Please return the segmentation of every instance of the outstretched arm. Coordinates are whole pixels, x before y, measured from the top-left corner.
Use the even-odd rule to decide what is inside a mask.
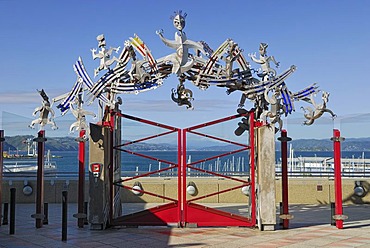
[[[261,60],[256,58],[255,52],[254,54],[248,54],[248,55],[251,59],[252,61],[259,64],[263,64],[265,62]]]
[[[280,64],[280,62],[277,62],[274,57],[275,56],[270,56],[270,60],[276,65],[276,68],[278,68]]]
[[[156,33],[160,38],[165,45],[174,49],[178,49],[177,48],[179,44],[176,41],[172,40],[170,40],[166,39],[163,35],[163,31],[162,29],[158,31],[156,31]]]

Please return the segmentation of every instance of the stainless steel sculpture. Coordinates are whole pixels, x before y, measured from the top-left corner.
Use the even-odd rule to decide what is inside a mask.
[[[118,52],[120,47],[107,49],[104,34],[97,37],[99,52],[95,49],[91,49],[93,59],[100,58],[100,66],[94,70],[94,77],[102,71],[106,71],[96,82],[91,79],[84,66],[80,57],[73,67],[77,75],[77,80],[72,90],[64,95],[54,98],[53,102],[60,102],[57,107],[64,114],[69,110],[80,91],[87,91],[89,97],[88,104],[97,99],[100,104],[113,108],[118,94],[132,93],[136,94],[161,87],[165,78],[175,73],[180,83],[172,89],[171,96],[172,100],[180,106],[184,105],[192,110],[193,92],[185,87],[185,82],[189,81],[203,91],[212,86],[225,87],[227,95],[239,90],[242,94],[238,108],[242,110],[247,99],[254,103],[256,117],[261,121],[273,124],[278,123],[280,130],[282,126],[281,115],[287,116],[295,111],[294,102],[303,101],[313,105],[314,109],[309,107],[303,108],[305,111],[306,125],[310,125],[325,112],[330,113],[334,119],[335,114],[326,107],[329,94],[324,92],[323,104],[317,105],[313,98],[319,91],[317,85],[313,84],[295,93],[291,92],[288,88],[285,81],[297,68],[293,65],[280,74],[270,66],[271,61],[278,68],[279,64],[273,56],[267,56],[267,43],[261,43],[259,49],[260,55],[258,59],[255,54],[248,54],[252,61],[260,65],[259,69],[252,68],[243,55],[243,51],[236,42],[230,39],[225,40],[216,50],[212,50],[205,41],[195,41],[188,39],[184,31],[187,14],[177,10],[171,18],[176,29],[174,40],[165,39],[163,29],[155,32],[165,45],[175,50],[174,53],[155,59],[147,46],[136,34],[124,42],[124,47],[118,57],[112,57],[113,51]]]
[[[31,128],[35,128],[33,127],[38,123],[41,131],[44,127],[44,126],[50,124],[52,127],[52,129],[57,129],[56,123],[54,122],[54,118],[55,114],[53,108],[52,110],[51,105],[49,101],[49,98],[43,89],[40,92],[38,89],[38,92],[42,98],[42,105],[39,107],[35,108],[34,113],[33,111],[33,116],[36,116],[39,111],[39,117],[33,120],[29,126]],[[49,118],[49,114],[51,115]]]

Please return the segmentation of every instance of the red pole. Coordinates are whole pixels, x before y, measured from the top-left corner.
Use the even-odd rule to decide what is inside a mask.
[[[256,222],[256,198],[255,193],[256,195],[255,178],[255,136],[254,138],[255,132],[254,133],[255,126],[254,113],[252,110],[249,114],[249,127],[250,125],[249,136],[250,156],[250,166],[251,192],[251,209],[251,213],[252,225],[255,226]]]
[[[79,214],[84,213],[84,194],[85,174],[85,141],[84,139],[86,132],[85,130],[80,130],[79,137],[79,148],[78,152],[79,170],[78,191],[78,212]],[[83,228],[84,224],[84,218],[78,218],[78,226],[79,228]]]
[[[334,145],[334,173],[335,195],[335,215],[334,219],[336,220],[336,226],[339,230],[343,228],[343,219],[342,196],[341,174],[341,146],[340,141],[344,140],[340,135],[340,131],[334,128],[333,133],[333,138],[332,138]]]
[[[186,176],[187,166],[186,155],[187,157],[186,150],[186,138],[187,132],[186,130],[182,130],[182,158],[181,163],[182,169],[181,173],[182,177],[182,206],[183,216],[182,223],[182,227],[184,227],[186,226],[187,218],[187,194],[186,196],[187,191],[186,190],[187,184]]]
[[[37,182],[36,203],[36,228],[41,228],[43,224],[43,218],[40,217],[43,216],[44,194],[44,160],[45,140],[46,142],[45,135],[45,131],[41,129],[38,133],[38,136],[34,141],[38,142],[37,159],[38,166],[37,173]]]
[[[179,226],[182,226],[182,196],[181,198],[182,193],[182,189],[181,184],[182,184],[181,179],[182,179],[181,175],[182,153],[182,141],[181,137],[182,133],[180,128],[177,132],[178,132],[178,149],[177,164],[178,188],[178,211],[178,220]]]
[[[115,192],[113,183],[114,179],[114,174],[113,153],[114,141],[115,121],[115,114],[112,110],[110,113],[110,118],[109,122],[110,122],[109,134],[110,138],[110,142],[107,147],[109,147],[109,165],[110,163],[109,172],[109,179],[110,195],[109,200],[110,198],[110,219],[109,223],[113,223],[114,211],[114,200]]]
[[[285,130],[281,130],[281,137],[277,139],[281,142],[281,151],[282,179],[282,191],[283,217],[283,228],[288,230],[289,226],[289,221],[288,214],[289,216],[288,199],[288,182],[287,153],[287,142],[292,140],[291,139],[291,138],[287,136],[287,131]]]
[[[0,225],[1,227],[2,220],[1,215],[2,217],[2,190],[3,172],[3,142],[5,141],[4,134],[4,130],[0,130]]]

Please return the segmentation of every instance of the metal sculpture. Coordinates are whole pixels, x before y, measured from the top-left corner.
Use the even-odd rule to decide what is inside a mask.
[[[54,111],[51,107],[51,105],[49,101],[49,98],[43,89],[40,92],[38,89],[38,92],[42,98],[42,105],[39,107],[35,108],[33,115],[34,117],[39,111],[39,117],[33,120],[29,126],[31,128],[35,128],[34,126],[39,123],[40,129],[41,130],[43,130],[45,125],[49,125],[48,124],[52,125],[52,129],[57,129],[56,123],[54,121],[55,112]],[[51,114],[50,118],[49,114]]]
[[[76,121],[70,125],[70,133],[72,133],[77,130],[86,130],[88,133],[89,131],[89,126],[86,122],[86,116],[89,115],[96,117],[96,116],[93,112],[87,111],[84,109],[82,107],[83,102],[82,97],[82,92],[81,92],[76,99],[75,103],[76,107],[75,109],[73,106],[73,104],[72,103],[70,107],[72,113],[76,119]]]
[[[310,100],[310,101],[314,107],[314,109],[313,109],[310,107],[301,107],[304,111],[304,116],[307,120],[304,123],[304,125],[309,125],[313,124],[315,120],[319,118],[326,112],[329,112],[327,113],[331,114],[332,118],[334,118],[337,116],[331,110],[326,108],[326,105],[329,99],[328,99],[330,94],[329,93],[324,91],[322,94],[322,98],[323,102],[320,104],[316,104],[316,103],[312,94],[311,93]]]
[[[315,83],[295,93],[291,92],[288,88],[285,81],[297,68],[293,65],[279,75],[275,69],[270,67],[270,63],[274,63],[276,67],[280,65],[273,56],[267,56],[267,43],[261,43],[259,49],[260,55],[258,59],[255,54],[248,54],[252,61],[260,65],[259,69],[252,68],[243,55],[243,51],[236,42],[230,39],[225,40],[216,50],[212,50],[206,42],[189,40],[184,31],[187,14],[177,10],[171,18],[176,29],[174,40],[165,39],[163,29],[155,32],[165,45],[175,50],[175,52],[157,59],[155,59],[146,44],[136,35],[124,42],[124,47],[118,57],[112,57],[113,51],[118,52],[121,47],[106,49],[104,34],[97,37],[99,52],[95,49],[91,49],[93,59],[100,58],[100,66],[94,70],[94,77],[102,71],[106,71],[104,75],[94,82],[87,72],[80,57],[73,67],[77,75],[77,80],[71,91],[52,100],[62,102],[57,106],[64,115],[71,107],[79,92],[87,91],[89,97],[87,103],[91,104],[96,98],[101,104],[113,109],[118,94],[132,93],[136,94],[146,91],[155,89],[161,86],[165,78],[174,73],[179,80],[179,84],[171,90],[171,99],[180,106],[185,105],[188,109],[192,109],[193,92],[185,87],[185,82],[189,81],[201,90],[205,90],[211,86],[225,87],[227,95],[237,91],[242,93],[241,99],[238,108],[242,110],[247,99],[254,103],[255,114],[257,119],[264,122],[269,122],[274,125],[278,124],[280,131],[282,127],[281,116],[286,116],[295,111],[294,102],[299,101],[304,101],[314,106],[314,110],[309,107],[305,108],[306,125],[311,124],[325,112],[330,113],[334,119],[335,114],[326,107],[329,94],[325,96],[323,104],[317,106],[312,97],[320,91]],[[126,68],[131,64],[130,69]]]

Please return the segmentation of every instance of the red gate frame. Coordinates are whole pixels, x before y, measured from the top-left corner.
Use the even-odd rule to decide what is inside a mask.
[[[255,184],[255,174],[254,123],[254,114],[251,112],[247,114],[238,114],[213,121],[201,124],[185,129],[181,129],[133,116],[121,113],[115,113],[117,116],[139,122],[169,130],[168,131],[126,143],[117,145],[113,145],[113,148],[130,154],[169,164],[169,167],[120,180],[111,183],[115,185],[131,190],[131,186],[130,188],[123,183],[133,180],[177,168],[178,172],[178,199],[174,199],[144,190],[136,190],[142,193],[170,201],[171,202],[131,214],[112,219],[111,224],[117,226],[155,226],[166,225],[176,223],[180,227],[184,227],[189,224],[195,224],[198,226],[237,226],[254,227],[256,223]],[[219,155],[217,157],[225,156],[250,149],[250,176],[249,181],[239,179],[194,167],[194,164],[217,158],[213,157],[208,158],[188,164],[186,161],[186,133],[190,133],[244,147],[240,149]],[[250,186],[251,198],[251,218],[241,216],[210,208],[194,203],[194,201],[238,189],[248,185]],[[188,201],[186,199],[186,169],[189,168],[242,183],[241,185],[231,188],[192,199]],[[132,144],[171,134],[177,132],[178,149],[177,160],[177,164],[161,159],[125,149],[122,147]],[[250,125],[249,136],[249,146],[217,137],[204,134],[193,130],[231,120],[243,116],[249,116]]]
[[[121,113],[115,113],[120,117],[169,130],[165,132],[140,139],[119,145],[113,147],[115,149],[134,155],[157,161],[172,165],[167,168],[165,168],[127,178],[119,181],[113,182],[113,184],[131,190],[131,188],[122,183],[133,180],[177,168],[180,173],[181,169],[180,167],[181,155],[181,130],[177,128],[159,123]],[[178,199],[175,199],[160,195],[144,190],[135,190],[155,197],[171,201],[168,203],[131,214],[119,217],[112,220],[112,225],[137,226],[158,226],[167,225],[171,223],[177,223],[180,227],[181,219],[181,173],[178,174]],[[177,164],[169,161],[124,149],[122,147],[132,144],[152,139],[170,134],[176,132],[178,135],[178,160]]]
[[[255,206],[255,171],[254,128],[254,113],[250,112],[249,114],[239,114],[208,122],[184,129],[182,137],[183,147],[183,162],[182,170],[183,190],[182,194],[183,200],[183,226],[191,225],[195,225],[199,227],[204,226],[237,226],[254,227],[256,223]],[[251,204],[250,214],[251,218],[249,218],[219,210],[201,205],[193,202],[198,200],[228,192],[244,187],[245,186],[250,186],[251,198]],[[250,149],[250,181],[243,180],[229,176],[195,167],[193,165],[220,157],[237,153]],[[187,195],[186,188],[186,172],[188,168],[202,172],[242,183],[241,185],[194,198],[190,200],[185,199]],[[186,155],[187,133],[190,133],[212,139],[243,147],[243,148],[193,162],[188,164],[186,161]],[[247,115],[249,115],[250,130],[249,131],[249,145],[246,145],[195,131],[194,130],[224,122]]]

